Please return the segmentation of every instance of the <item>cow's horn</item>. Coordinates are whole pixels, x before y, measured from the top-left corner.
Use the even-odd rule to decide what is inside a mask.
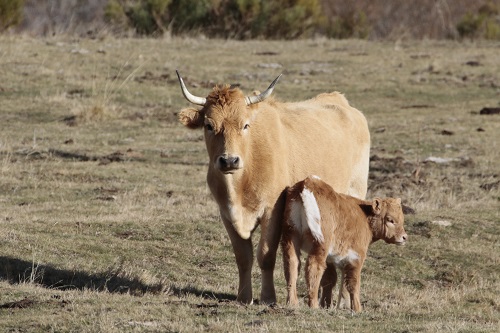
[[[261,102],[263,101],[271,95],[274,89],[274,87],[282,75],[281,73],[271,84],[265,91],[258,95],[254,96],[245,96],[246,104],[249,105]]]
[[[182,92],[185,98],[190,102],[197,105],[204,106],[206,102],[206,98],[195,96],[193,95],[188,91],[184,82],[178,71],[176,69],[176,73],[178,77],[181,87]]]

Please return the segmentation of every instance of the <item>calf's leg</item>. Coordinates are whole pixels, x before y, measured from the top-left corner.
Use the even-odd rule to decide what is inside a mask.
[[[331,307],[332,303],[332,293],[337,281],[337,273],[334,264],[327,263],[326,268],[321,279],[320,286],[321,284],[322,292],[320,302],[320,306],[326,308]]]
[[[298,276],[300,272],[300,240],[296,235],[295,238],[293,232],[288,230],[283,232],[282,245],[283,258],[284,270],[285,278],[287,286],[287,305],[294,306],[298,306],[297,287],[297,282]]]
[[[325,251],[319,251],[319,253],[310,253],[307,259],[306,266],[306,283],[308,287],[308,305],[312,308],[319,308],[318,297],[318,293],[321,279],[325,270],[326,266],[326,256],[323,252]]]
[[[360,301],[360,280],[362,264],[358,265],[347,265],[345,268],[345,274],[346,288],[349,293],[351,300],[351,309],[355,312],[361,312],[362,309]]]

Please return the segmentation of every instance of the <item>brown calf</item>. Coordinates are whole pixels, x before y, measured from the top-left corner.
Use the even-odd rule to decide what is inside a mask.
[[[351,309],[356,312],[361,311],[360,296],[360,273],[370,244],[380,239],[392,244],[403,245],[408,237],[403,227],[404,217],[400,199],[387,198],[383,199],[377,198],[370,202],[335,192],[332,187],[317,177],[308,177],[287,190],[282,240],[285,275],[288,293],[287,304],[294,306],[298,305],[296,284],[300,266],[300,250],[308,253],[305,271],[308,290],[308,303],[310,307],[317,308],[319,286],[323,287],[322,307],[331,305],[332,290],[336,283],[337,275],[332,265],[327,266],[327,262],[332,264],[341,271],[341,286],[345,285],[351,297]],[[340,303],[340,296],[337,307]]]

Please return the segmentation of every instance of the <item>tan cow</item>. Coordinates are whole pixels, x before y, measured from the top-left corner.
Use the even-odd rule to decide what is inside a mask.
[[[370,244],[380,239],[393,244],[404,245],[408,237],[403,227],[404,217],[400,199],[389,198],[366,201],[335,192],[332,187],[317,177],[308,177],[287,190],[283,227],[282,244],[288,295],[287,304],[294,306],[298,305],[296,284],[300,266],[300,249],[308,253],[305,271],[308,290],[308,303],[310,307],[317,308],[319,287],[323,286],[322,306],[331,306],[332,290],[336,283],[337,277],[335,269],[325,272],[327,262],[334,264],[341,272],[341,286],[345,285],[350,296],[351,309],[356,312],[361,311],[360,296],[360,273]],[[339,292],[338,307],[340,304],[340,294]]]
[[[261,303],[276,303],[273,273],[281,234],[281,223],[284,205],[284,189],[311,174],[317,174],[330,183],[337,191],[361,198],[366,196],[369,161],[370,137],[366,120],[362,113],[349,105],[343,95],[337,92],[321,94],[309,100],[291,103],[279,102],[270,97],[279,76],[264,93],[245,96],[240,89],[217,85],[206,98],[192,95],[177,72],[184,96],[191,102],[202,107],[182,109],[179,115],[180,122],[191,129],[203,128],[209,159],[207,182],[218,205],[223,222],[231,241],[239,272],[238,300],[243,303],[252,303],[251,271],[253,263],[253,249],[251,236],[257,226],[261,225],[261,236],[257,252],[257,259],[262,275]]]

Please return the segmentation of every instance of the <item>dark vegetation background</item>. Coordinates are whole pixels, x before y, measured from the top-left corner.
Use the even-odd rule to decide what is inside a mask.
[[[153,35],[202,35],[209,37],[243,39],[289,39],[322,36],[334,38],[389,39],[411,38],[454,39],[469,38],[500,39],[500,0],[427,0],[411,1],[389,0],[275,0],[271,1],[253,0],[0,0],[0,31],[21,32],[36,36],[44,36],[64,33],[95,36],[109,33],[120,36]]]

